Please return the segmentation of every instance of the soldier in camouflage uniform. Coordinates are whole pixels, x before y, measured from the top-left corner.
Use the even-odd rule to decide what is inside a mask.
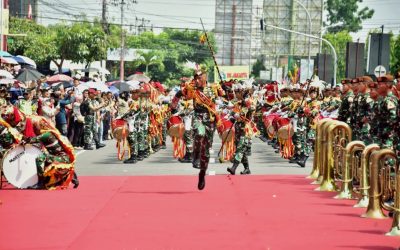
[[[380,116],[379,118],[378,112],[380,100],[379,94],[377,90],[378,86],[376,82],[367,83],[370,90],[370,98],[372,99],[370,111],[366,116],[365,122],[369,125],[369,133],[370,133],[369,137],[370,138],[366,137],[365,141],[369,141],[372,143],[380,144],[380,140],[378,137],[379,126],[379,122]]]
[[[212,139],[214,134],[216,118],[217,114],[214,102],[204,94],[204,90],[207,85],[206,76],[202,71],[196,71],[192,82],[183,89],[177,92],[171,103],[171,108],[176,109],[180,98],[184,96],[188,99],[193,99],[194,103],[194,110],[192,126],[193,126],[194,137],[193,160],[193,168],[200,168],[198,184],[198,189],[201,190],[205,188],[205,177],[208,166],[210,155],[210,150],[212,146]]]
[[[344,122],[350,125],[350,121],[353,108],[354,98],[354,94],[352,89],[351,88],[351,80],[347,79],[346,79],[342,81],[342,100],[341,105],[339,109],[338,120]]]
[[[310,149],[313,147],[315,139],[316,133],[316,126],[318,122],[320,114],[321,102],[318,98],[319,92],[319,88],[315,87],[310,87],[309,90],[309,98],[307,98],[306,108],[305,111],[306,117],[307,139],[308,144]]]
[[[249,166],[248,156],[250,156],[253,131],[254,126],[256,125],[251,122],[254,110],[250,102],[246,100],[246,95],[248,94],[248,90],[242,89],[240,84],[235,84],[234,89],[236,98],[235,102],[235,106],[232,111],[230,115],[231,122],[235,124],[235,143],[236,149],[233,162],[233,167],[226,169],[230,174],[235,175],[236,170],[240,163],[242,163],[244,167],[244,170],[240,172],[243,175],[251,174]]]
[[[89,89],[89,97],[81,105],[81,113],[84,117],[84,145],[85,143],[84,150],[93,150],[92,142],[94,139],[96,146],[96,150],[105,146],[105,144],[100,143],[99,138],[97,135],[95,113],[106,105],[104,103],[99,105],[95,98],[96,98],[97,90],[95,89]]]
[[[372,138],[370,130],[371,130],[370,120],[368,118],[370,114],[374,112],[373,109],[373,105],[374,101],[370,96],[370,92],[369,85],[374,81],[370,77],[366,76],[360,79],[359,86],[359,94],[360,98],[358,98],[358,116],[356,122],[359,129],[359,135],[358,139],[362,141],[367,145],[372,144]]]
[[[139,146],[138,148],[138,131],[137,133],[139,121],[138,123],[139,103],[139,86],[137,86],[131,89],[131,101],[129,107],[129,111],[125,114],[123,115],[123,119],[127,120],[128,125],[128,129],[129,131],[127,139],[129,145],[130,151],[130,158],[123,161],[128,164],[136,163],[138,159]]]
[[[177,159],[181,162],[184,163],[188,163],[192,162],[193,146],[193,131],[191,123],[192,122],[193,104],[193,100],[181,100],[182,112],[181,110],[180,116],[181,116],[184,123],[185,129],[183,136],[183,139],[186,147],[185,150],[186,152],[183,158]]]
[[[32,144],[39,143],[44,146],[46,150],[36,158],[36,162],[38,179],[38,183],[30,188],[37,189],[44,189],[42,188],[50,189],[59,187],[63,188],[67,188],[70,182],[74,183],[74,188],[78,188],[79,182],[76,173],[75,174],[73,163],[75,159],[72,146],[66,138],[61,135],[57,130],[50,130],[44,132],[38,136],[31,138],[25,138],[25,142],[34,143]]]
[[[354,96],[354,99],[351,111],[350,118],[350,122],[349,124],[352,129],[353,133],[352,132],[353,140],[360,140],[360,133],[362,125],[361,120],[361,114],[359,109],[359,105],[360,105],[363,98],[363,94],[359,93],[360,81],[359,77],[358,78],[352,79],[352,88]]]
[[[378,92],[380,96],[380,100],[377,114],[379,118],[378,123],[378,138],[380,138],[380,144],[381,148],[385,148],[394,149],[394,141],[395,133],[394,128],[398,121],[397,113],[398,101],[397,97],[393,94],[391,90],[393,83],[393,77],[389,76],[377,78],[378,84]]]
[[[304,92],[300,87],[294,87],[292,91],[293,102],[291,103],[290,108],[288,115],[289,118],[292,118],[292,122],[294,130],[294,133],[292,138],[295,149],[294,158],[292,158],[290,162],[296,161],[296,162],[300,167],[304,168],[307,159],[308,159],[310,151],[309,145],[307,139],[307,121],[304,110],[305,103],[302,99]]]

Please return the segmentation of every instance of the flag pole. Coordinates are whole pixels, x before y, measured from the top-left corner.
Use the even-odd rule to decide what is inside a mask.
[[[218,73],[218,75],[220,79],[221,82],[223,80],[216,60],[214,51],[208,37],[208,35],[205,29],[202,19],[200,17],[200,19],[204,33],[204,35],[205,35],[208,46],[213,58],[214,63]]]

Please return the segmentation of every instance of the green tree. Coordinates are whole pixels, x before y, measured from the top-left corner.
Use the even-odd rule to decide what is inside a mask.
[[[328,19],[328,25],[332,25],[340,23],[344,24],[336,26],[328,29],[330,33],[335,33],[341,31],[346,30],[350,32],[356,32],[362,29],[362,22],[371,18],[374,14],[374,10],[365,7],[359,10],[359,3],[364,2],[361,0],[326,0],[326,9],[328,12],[327,21]]]
[[[251,74],[255,77],[260,77],[260,71],[265,70],[267,69],[265,67],[263,61],[261,58],[258,58],[256,62],[253,65]]]
[[[345,78],[346,52],[346,47],[348,42],[352,42],[354,40],[353,39],[349,33],[350,32],[344,31],[340,31],[342,32],[334,33],[328,33],[324,35],[324,38],[328,40],[332,44],[336,51],[337,55],[337,76],[336,74],[337,80],[339,80]],[[322,49],[328,52],[329,51],[331,55],[332,53],[330,48],[328,45],[324,44]]]
[[[139,58],[136,62],[138,66],[143,65],[145,66],[145,72],[147,76],[149,72],[149,66],[153,65],[156,66],[158,67],[156,68],[163,70],[164,66],[163,61],[163,55],[160,51],[152,50],[145,52],[147,51],[142,51],[140,50],[137,52],[140,57]]]
[[[26,34],[26,36],[18,36],[13,38],[13,43],[9,44],[8,49],[11,54],[18,55],[24,55],[27,48],[32,47],[34,42],[33,39],[35,39],[37,35],[47,35],[47,28],[41,25],[39,25],[32,21],[31,20],[12,17],[10,17],[9,28],[9,32],[13,34]]]
[[[397,35],[397,37],[392,36],[391,43],[391,72],[394,74],[399,71],[400,71],[400,35]]]

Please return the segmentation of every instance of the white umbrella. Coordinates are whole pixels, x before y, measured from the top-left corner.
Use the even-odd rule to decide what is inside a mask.
[[[7,85],[12,84],[16,81],[14,79],[10,79],[4,78],[5,79],[0,79],[0,84],[3,85]]]
[[[102,92],[106,92],[110,91],[107,85],[103,83],[99,82],[85,82],[81,84],[77,87],[81,92],[82,92],[87,89],[94,88]]]
[[[5,70],[0,70],[0,77],[2,77],[8,79],[14,79],[14,76],[9,72]]]
[[[0,63],[6,64],[10,64],[17,65],[19,64],[16,60],[11,57],[1,57],[0,59]]]
[[[137,81],[147,83],[151,80],[149,77],[143,74],[139,74],[137,73],[133,75],[132,75],[127,78],[128,81]]]
[[[37,67],[36,63],[30,58],[25,56],[19,55],[18,55],[15,57],[22,59],[20,62],[22,62],[22,63],[30,65],[35,68]],[[17,61],[19,61],[18,58]]]
[[[135,90],[140,89],[140,82],[138,81],[129,81],[125,82],[118,82],[113,85],[115,87],[121,91],[119,92],[130,92],[131,90]]]

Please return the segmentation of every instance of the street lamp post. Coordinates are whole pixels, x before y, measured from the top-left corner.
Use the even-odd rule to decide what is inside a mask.
[[[323,38],[321,38],[317,36],[311,35],[304,33],[299,32],[287,29],[272,25],[266,24],[265,25],[265,26],[276,29],[292,33],[305,36],[308,37],[320,40],[328,44],[332,50],[334,58],[334,77],[333,82],[334,80],[334,85],[336,85],[336,81],[337,63],[337,54],[335,49],[331,43],[327,40]]]
[[[306,7],[299,1],[297,0],[293,0],[296,2],[305,10],[309,21],[309,33],[310,37],[312,34],[312,23],[310,14]],[[310,78],[310,74],[311,56],[311,37],[310,38],[309,36],[309,41],[308,56],[308,60],[307,75],[308,80]]]

